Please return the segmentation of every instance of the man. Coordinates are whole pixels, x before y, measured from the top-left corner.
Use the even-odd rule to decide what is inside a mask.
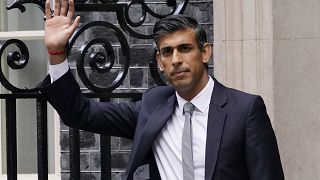
[[[48,50],[50,62],[50,74],[42,84],[42,92],[60,115],[64,123],[70,126],[97,133],[128,138],[133,140],[132,148],[127,171],[127,179],[181,179],[248,180],[284,180],[276,139],[261,96],[252,95],[225,87],[216,80],[208,75],[207,63],[211,54],[211,47],[207,42],[205,30],[193,18],[181,15],[173,15],[158,21],[154,28],[154,38],[158,51],[157,56],[158,66],[172,86],[154,87],[145,92],[141,101],[134,103],[108,103],[96,102],[85,98],[81,93],[78,85],[68,67],[64,48],[79,22],[79,16],[72,22],[74,11],[74,4],[72,0],[62,2],[61,8],[57,1],[53,18],[49,9],[49,2],[46,2],[46,8],[45,43]]]

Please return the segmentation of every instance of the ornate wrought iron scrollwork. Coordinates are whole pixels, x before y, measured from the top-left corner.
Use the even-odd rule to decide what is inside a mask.
[[[42,11],[43,13],[45,9],[45,1],[47,0],[15,0],[7,6],[7,10],[12,10],[10,9],[18,8],[22,13],[25,12],[26,8],[25,9],[24,4],[36,4]]]
[[[0,57],[2,57],[5,49],[10,45],[14,45],[18,47],[19,51],[15,51],[7,53],[7,63],[9,67],[15,70],[23,69],[27,64],[29,60],[29,52],[27,46],[21,41],[17,39],[11,39],[4,42],[4,43],[0,45]],[[27,89],[28,88],[22,89],[17,87],[11,84],[4,75],[2,66],[0,66],[0,81],[3,86],[8,90],[14,93],[19,92],[33,92],[37,91],[37,88]]]
[[[116,0],[99,0],[100,3],[86,3],[87,1],[82,2],[76,1],[75,6],[76,11],[89,11],[112,12],[116,12],[118,22],[120,26],[126,33],[135,38],[142,39],[152,39],[153,37],[152,33],[142,33],[136,32],[134,28],[141,26],[145,22],[147,13],[156,18],[162,18],[172,14],[178,14],[183,13],[187,5],[188,0],[180,0],[178,4],[178,0],[166,0],[164,4],[169,7],[169,12],[164,14],[157,13],[150,8],[148,4],[145,0],[133,0],[126,2],[119,2]],[[130,16],[129,10],[135,5],[141,6],[141,16],[137,22],[134,22]],[[98,0],[94,1],[98,2]],[[134,15],[137,16],[137,14]]]
[[[107,73],[111,71],[114,67],[116,58],[113,47],[107,38],[96,38],[86,42],[82,45],[80,49],[81,53],[80,59],[77,60],[77,66],[78,74],[80,78],[86,87],[94,91],[101,92],[110,92],[119,86],[122,82],[127,74],[129,68],[130,62],[130,51],[129,46],[125,37],[121,30],[115,26],[110,23],[103,21],[94,21],[85,25],[76,31],[74,35],[71,39],[69,44],[67,48],[69,52],[77,39],[83,32],[90,28],[97,27],[104,27],[108,29],[115,36],[120,44],[122,52],[122,56],[119,57],[121,62],[123,63],[121,68],[115,68],[119,71],[112,83],[104,87],[93,83],[88,77],[85,71],[85,60],[87,56],[89,64],[93,71],[100,73]],[[95,45],[99,45],[103,47],[104,52],[88,52],[89,48]]]
[[[145,22],[147,13],[156,18],[162,18],[172,14],[178,14],[183,13],[188,3],[188,0],[180,0],[179,3],[175,0],[166,0],[164,4],[170,8],[169,13],[161,14],[157,13],[151,9],[148,5],[145,0],[133,0],[126,2],[120,2],[117,0],[96,0],[92,2],[88,3],[88,0],[75,0],[75,9],[81,11],[95,11],[112,12],[116,12],[119,24],[123,30],[131,36],[136,38],[143,39],[152,39],[154,35],[150,34],[143,34],[135,31],[133,28],[141,26]],[[26,11],[25,10],[24,4],[36,4],[44,13],[45,5],[45,0],[14,0],[7,8],[8,10],[12,9],[17,8],[22,12]],[[135,5],[141,5],[141,16],[137,22],[135,22],[131,19],[129,11]]]
[[[144,2],[138,1],[134,0],[136,1],[131,1],[125,9],[125,18],[128,24],[133,27],[137,27],[142,25],[146,18],[146,8],[148,8]],[[129,10],[131,7],[132,6],[136,4],[140,4],[141,6],[142,16],[140,18],[138,22],[133,22],[130,17],[129,14]]]
[[[183,12],[185,8],[188,1],[188,0],[185,1],[177,7],[177,1],[175,0],[166,0],[166,5],[172,9],[169,12],[169,13],[161,15],[162,14],[158,14],[151,9],[149,7],[146,3],[145,1],[138,0],[134,0],[129,3],[128,4],[125,9],[125,18],[128,24],[133,27],[137,27],[143,24],[146,18],[146,14],[147,12],[152,16],[157,18],[161,18],[165,17],[169,15],[181,13]],[[132,6],[136,4],[138,4],[141,6],[142,16],[141,16],[139,21],[137,22],[135,22],[131,21],[131,19],[129,15],[129,11]]]
[[[131,28],[134,27],[138,27],[142,25],[145,22],[146,18],[146,14],[148,13],[152,16],[159,19],[168,16],[168,15],[177,14],[183,13],[187,5],[188,1],[189,0],[185,0],[177,4],[177,0],[166,0],[166,5],[170,8],[169,13],[163,14],[159,14],[152,10],[144,0],[132,0],[125,6],[124,11],[124,12],[117,11],[117,16],[119,23],[123,30],[124,30],[130,35],[136,38],[143,39],[151,39],[153,38],[153,34],[144,34],[138,33]],[[138,22],[134,22],[131,20],[129,12],[133,5],[140,5],[141,7],[141,17],[140,17]]]
[[[78,29],[72,38],[67,48],[69,53],[72,46],[81,33],[87,29],[96,26],[102,26],[111,30],[118,39],[121,45],[122,51],[122,61],[125,62],[112,83],[107,86],[100,86],[91,82],[87,76],[85,70],[84,63],[88,53],[88,49],[92,46],[98,44],[102,46],[105,52],[90,52],[88,60],[90,66],[92,70],[98,73],[106,73],[111,72],[115,64],[115,54],[111,44],[105,37],[97,38],[90,40],[81,46],[81,54],[80,59],[77,63],[77,68],[79,76],[86,87],[94,91],[104,92],[113,90],[119,86],[127,74],[130,62],[130,52],[127,40],[120,29],[110,23],[102,21],[98,21],[89,23]],[[146,2],[146,0],[133,0],[125,2],[120,2],[117,0],[75,0],[75,7],[76,11],[92,11],[115,12],[121,29],[134,38],[143,39],[153,39],[153,33],[140,33],[134,29],[141,26],[145,23],[147,14],[159,19],[172,14],[178,14],[183,13],[188,3],[188,0],[166,0],[163,4],[169,8],[167,12],[162,14],[158,13],[149,6],[151,2]],[[44,13],[45,5],[45,0],[14,0],[7,8],[8,10],[18,8],[22,13],[26,10],[23,4],[36,4]],[[13,52],[8,55],[8,65],[13,69],[23,68],[27,62],[28,57],[24,63],[22,58],[21,58],[24,52]],[[166,83],[162,79],[157,67],[155,57],[152,58],[149,63],[150,71],[153,78],[158,85],[165,85]],[[136,22],[130,16],[130,9],[135,6],[141,6],[141,15]],[[6,80],[1,81],[7,89],[13,92],[21,91],[27,91],[25,89],[20,89],[15,87]],[[3,73],[1,72],[1,78],[3,79]],[[20,47],[15,43],[21,50],[22,44]],[[12,42],[13,41],[8,41],[5,43]]]

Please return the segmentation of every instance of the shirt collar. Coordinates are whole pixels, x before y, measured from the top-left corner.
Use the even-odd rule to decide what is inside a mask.
[[[195,109],[201,112],[205,112],[209,106],[213,89],[214,87],[214,80],[209,75],[209,80],[205,87],[201,90],[199,94],[197,94],[190,102],[197,108]],[[183,106],[187,101],[180,96],[179,96],[177,92],[176,91],[176,95],[178,104],[178,109],[177,109],[179,114],[183,114]]]

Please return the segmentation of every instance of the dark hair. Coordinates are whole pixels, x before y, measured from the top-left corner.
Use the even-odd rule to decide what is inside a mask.
[[[169,33],[176,32],[174,31],[182,30],[190,28],[194,30],[196,37],[197,42],[200,50],[204,47],[203,46],[207,41],[206,31],[204,29],[194,18],[185,15],[179,14],[177,15],[171,15],[159,20],[155,23],[153,31],[154,35],[154,41],[156,46],[158,47],[159,45],[159,41],[161,37]]]

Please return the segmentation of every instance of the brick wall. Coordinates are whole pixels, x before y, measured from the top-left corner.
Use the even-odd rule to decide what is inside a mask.
[[[125,34],[130,47],[131,59],[129,71],[123,83],[114,91],[121,92],[142,92],[151,87],[156,85],[151,77],[148,66],[149,60],[152,56],[153,49],[152,44],[152,40],[132,38]],[[99,135],[82,131],[81,130],[80,135],[81,146],[80,144],[81,158],[81,180],[91,180],[100,179],[100,156],[99,152],[100,144]],[[74,45],[68,60],[72,70],[75,76],[79,81],[80,86],[85,90],[85,88],[77,75],[76,68],[76,62],[80,56],[79,48],[88,40],[93,39],[93,37],[107,37],[113,46],[116,57],[122,52],[118,42],[107,29],[101,28],[96,28],[87,31],[80,36]],[[111,137],[112,169],[112,179],[117,180],[123,176],[130,152],[131,146],[131,141],[123,138],[115,137]],[[206,29],[209,42],[213,42],[213,4],[212,0],[199,0],[197,1],[189,1],[186,10],[184,14],[192,16],[198,20]],[[61,134],[60,138],[61,152],[61,169],[62,179],[69,179],[69,156],[68,137],[69,131],[67,127],[61,123]],[[105,12],[89,12],[91,13],[78,12],[81,17],[81,23],[84,24],[91,21],[98,20],[107,21],[118,26],[115,13]],[[108,84],[112,81],[110,73],[103,75],[93,72],[88,69],[86,74],[96,83],[100,85]],[[143,25],[134,29],[142,33],[152,32],[152,27],[156,19],[147,15],[147,19]],[[156,0],[149,0],[149,7],[157,12],[165,12],[169,9],[163,3],[166,1]],[[141,13],[139,8],[134,7],[129,13],[135,15]],[[100,47],[97,45],[88,50],[90,51],[99,51]],[[122,67],[118,57],[115,66]],[[210,72],[213,72],[212,62],[209,64]],[[112,101],[127,101],[122,99],[112,99]],[[134,21],[136,16],[131,16]]]

